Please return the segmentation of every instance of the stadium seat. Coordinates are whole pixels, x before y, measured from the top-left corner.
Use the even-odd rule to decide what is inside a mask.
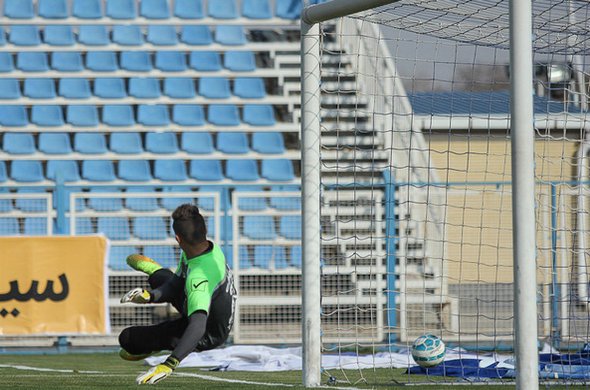
[[[208,26],[200,25],[186,25],[181,28],[180,42],[190,45],[210,45],[213,41],[211,32]]]
[[[102,118],[102,122],[108,125],[115,126],[131,126],[135,124],[133,113],[133,108],[128,105],[106,105],[103,107]]]
[[[195,179],[199,181],[220,181],[224,179],[221,163],[219,160],[192,160],[190,163],[190,177]]]
[[[156,260],[160,264],[165,268],[175,268],[178,263],[178,258],[177,249],[173,246],[168,245],[164,246],[160,245],[145,245],[143,251],[143,255]]]
[[[138,252],[136,247],[124,245],[122,246],[115,245],[111,245],[110,248],[108,265],[111,270],[120,271],[129,270],[129,267],[126,262],[126,258],[130,255]]]
[[[138,98],[150,98],[154,99],[160,97],[160,83],[158,79],[154,78],[139,78],[133,77],[129,79],[128,89],[129,87],[129,95]]]
[[[125,81],[121,78],[98,78],[94,80],[94,95],[100,97],[100,98],[111,99],[123,98],[127,96],[127,93],[125,87]]]
[[[204,114],[203,107],[199,105],[179,105],[173,105],[172,118],[173,122],[179,125],[186,126],[201,126],[205,124],[205,118]]]
[[[85,127],[91,127],[98,126],[98,115],[97,108],[93,105],[69,105],[67,108],[67,122],[72,125],[76,126]]]
[[[23,93],[26,96],[33,99],[52,99],[56,97],[56,93],[55,84],[54,80],[49,78],[30,78],[24,80]]]
[[[0,46],[2,46],[6,45],[7,41],[6,42],[6,37],[4,31],[4,29],[1,25],[0,27]]]
[[[226,177],[236,181],[255,181],[260,179],[258,172],[258,168],[257,164],[255,160],[241,159],[239,160],[228,160],[226,163]]]
[[[145,240],[166,240],[169,236],[167,225],[164,218],[160,217],[135,217],[133,225],[134,225],[134,234],[138,239]]]
[[[19,46],[36,46],[41,44],[40,32],[37,26],[31,25],[12,25],[8,37],[8,41],[13,44]]]
[[[21,97],[20,85],[18,79],[7,78],[5,79],[0,79],[0,99],[17,99]]]
[[[283,135],[278,132],[257,132],[252,134],[252,149],[258,153],[267,154],[283,154],[285,150]]]
[[[16,67],[20,70],[26,72],[44,72],[49,70],[48,60],[46,52],[18,52],[16,56]]]
[[[221,70],[221,62],[219,53],[210,51],[192,51],[189,56],[189,65],[191,68],[199,71],[208,72],[218,71]]]
[[[3,12],[5,17],[13,19],[30,19],[35,16],[34,11],[33,4],[33,0],[4,0],[4,5]]]
[[[293,165],[291,161],[286,159],[262,159],[261,173],[262,177],[270,181],[292,181],[295,177],[294,172]]]
[[[215,219],[211,216],[205,218],[207,227],[207,236],[213,240],[222,242],[228,240],[232,240],[233,235],[232,226],[231,216],[220,216],[220,236],[218,240],[215,233],[216,223]],[[202,207],[199,205],[201,209]]]
[[[273,192],[300,192],[300,188],[295,185],[288,185],[284,186],[275,186],[271,187],[270,198],[270,206],[278,210],[283,210],[287,211],[294,210],[301,210],[301,195],[294,197],[277,196],[273,196]]]
[[[194,80],[192,78],[176,77],[172,77],[164,79],[164,89],[163,94],[172,98],[181,99],[185,99],[194,98],[196,95]]]
[[[139,133],[131,132],[122,132],[118,133],[111,133],[110,138],[110,150],[118,154],[139,154],[144,151],[142,145],[141,137]]]
[[[271,262],[274,263],[275,257],[276,252],[274,247],[269,245],[255,245],[254,248],[253,264],[255,268],[256,267],[264,269],[270,269]]]
[[[73,160],[48,160],[46,168],[46,176],[48,180],[56,181],[59,174],[64,182],[75,182],[80,180],[79,168],[77,161]]]
[[[11,217],[0,217],[0,236],[11,236],[20,234],[20,228],[19,223],[17,218]]]
[[[274,268],[279,270],[284,269],[289,267],[289,263],[288,262],[286,248],[284,247],[280,246],[278,247],[274,247]]]
[[[276,239],[277,235],[275,229],[275,225],[274,218],[271,216],[248,215],[243,217],[243,225],[242,227],[243,235],[251,239],[256,240],[272,240]]]
[[[170,17],[170,9],[167,0],[142,0],[140,6],[140,15],[148,19],[166,19]]]
[[[88,217],[77,217],[75,220],[74,229],[74,231],[70,233],[77,235],[86,235],[93,234],[95,233],[94,226],[91,219]],[[68,223],[68,227],[69,229],[69,225]]]
[[[84,78],[60,78],[58,86],[58,94],[63,97],[70,99],[87,99],[91,97],[90,84],[88,80]]]
[[[267,202],[265,197],[240,197],[238,203],[238,209],[246,211],[262,211],[267,209]],[[237,186],[234,191],[239,192],[256,192],[261,194],[265,193],[263,192],[260,187],[252,186]]]
[[[97,51],[91,51],[86,54],[86,66],[89,70],[97,72],[107,72],[114,71],[118,70],[117,60],[116,56],[114,52],[106,51],[101,52]]]
[[[163,105],[139,105],[137,113],[138,117],[138,122],[146,126],[164,126],[169,125],[170,121],[169,116],[168,109],[167,105]]]
[[[211,99],[224,99],[230,97],[230,90],[229,81],[227,78],[217,77],[201,77],[199,80],[198,91],[199,95]]]
[[[82,175],[83,179],[96,182],[106,182],[116,180],[114,169],[113,162],[109,160],[82,160]]]
[[[289,215],[280,217],[279,228],[279,232],[281,236],[288,239],[297,240],[301,240],[302,236],[301,227],[301,215]]]
[[[150,53],[143,51],[125,51],[120,53],[120,65],[122,69],[130,71],[141,72],[146,72],[151,70],[152,68]]]
[[[170,186],[163,188],[163,193],[187,192],[187,196],[182,198],[174,197],[162,197],[160,201],[162,207],[170,211],[175,210],[179,205],[187,203],[193,203],[193,198],[190,194],[194,191],[190,187],[182,186]]]
[[[208,122],[218,126],[238,126],[240,123],[238,110],[235,105],[221,105],[211,104],[208,108]]]
[[[236,0],[217,0],[213,1],[208,1],[208,15],[213,18],[218,19],[234,19],[238,17],[238,10]]]
[[[107,30],[106,26],[100,25],[82,25],[79,27],[78,38],[78,42],[88,46],[102,46],[110,44],[109,34]]]
[[[0,182],[4,182],[7,181],[8,177],[6,165],[6,162],[2,161],[0,161]]]
[[[280,18],[293,20],[299,18],[302,10],[303,3],[298,0],[275,0],[275,15]]]
[[[97,217],[97,232],[102,233],[110,239],[118,241],[121,240],[128,240],[131,236],[130,232],[129,223],[127,217]]]
[[[200,187],[199,192],[199,196],[197,200],[198,207],[203,210],[210,211],[214,211],[215,205],[214,197],[209,194],[214,193],[219,193],[219,206],[221,211],[227,211],[231,206],[230,197],[228,188],[224,186],[215,185],[206,186]],[[211,230],[213,230],[211,226]]]
[[[74,193],[81,193],[83,188],[76,186],[72,186],[62,187],[63,195],[63,199],[59,199],[57,191],[53,191],[53,208],[57,209],[59,201],[64,201],[65,211],[69,212],[71,207],[70,205],[71,195]],[[85,199],[79,198],[75,198],[75,208],[77,212],[84,211],[86,207],[85,203]],[[69,234],[69,223],[67,223],[66,228],[64,234]]]
[[[38,148],[40,152],[53,155],[56,154],[68,154],[72,152],[69,134],[65,133],[53,133],[43,132],[38,135]]]
[[[38,13],[40,17],[48,19],[64,19],[68,17],[68,12],[66,0],[38,0]]]
[[[8,213],[14,210],[12,199],[0,199],[0,213]],[[8,189],[4,188],[0,188],[0,195],[2,194],[6,194],[9,192]],[[5,164],[2,160],[2,163],[0,163],[0,170],[1,170],[3,166],[4,171],[4,176],[6,176],[5,168]]]
[[[181,137],[181,149],[187,153],[196,154],[210,154],[214,152],[213,142],[211,134],[208,132],[182,132]]]
[[[117,44],[127,46],[140,46],[144,43],[143,34],[139,25],[114,25],[112,31],[112,41]]]
[[[13,58],[12,53],[6,52],[0,52],[0,71],[1,73],[12,72],[14,69],[14,62]]]
[[[149,196],[135,197],[125,197],[125,206],[129,209],[135,211],[154,211],[159,208],[158,204],[157,199],[154,195],[154,190],[150,187],[141,186],[137,187],[129,187],[126,192],[129,194],[138,193],[149,193]]]
[[[103,17],[102,2],[101,0],[73,0],[72,14],[75,17],[83,19],[99,19]]]
[[[63,114],[62,107],[57,105],[46,105],[42,106],[38,105],[33,105],[31,111],[31,122],[39,126],[45,126],[49,127],[60,126],[64,125],[64,118]]]
[[[301,246],[292,246],[290,252],[290,264],[295,267],[297,268],[301,268],[302,264],[302,251]]]
[[[272,13],[270,5],[268,0],[242,0],[242,16],[246,18],[253,19],[268,19],[272,18]]]
[[[3,138],[3,149],[4,153],[20,155],[32,154],[36,152],[34,136],[29,133],[21,133],[5,132]]]
[[[234,79],[233,94],[241,98],[250,98],[254,99],[259,98],[264,98],[266,95],[265,86],[262,78],[241,78],[239,77]]]
[[[153,45],[164,46],[172,46],[178,44],[178,34],[176,30],[175,26],[167,25],[152,25],[148,27],[147,37],[147,41]]]
[[[11,162],[11,171],[10,175],[11,179],[17,182],[24,182],[29,183],[43,181],[45,178],[43,172],[42,165],[40,161],[33,160],[29,161],[25,160],[16,160]]]
[[[104,133],[95,133],[77,132],[74,136],[74,150],[79,153],[84,154],[103,154],[107,152],[106,138]]]
[[[155,178],[164,181],[184,181],[188,179],[186,169],[186,165],[184,160],[156,160],[154,164],[154,174]]]
[[[44,42],[47,44],[54,46],[70,46],[76,44],[75,39],[73,31],[72,26],[66,25],[49,25],[45,27],[43,34]]]
[[[145,136],[145,147],[146,151],[157,154],[173,154],[179,152],[177,137],[175,133],[171,132],[148,132]]]
[[[46,199],[40,198],[34,198],[26,194],[44,194],[46,193],[45,189],[31,188],[24,187],[17,189],[18,196],[16,197],[15,204],[16,208],[23,212],[29,212],[33,213],[42,212],[47,212],[52,207],[48,203]]]
[[[57,71],[66,72],[78,72],[83,70],[83,64],[81,54],[78,52],[53,52],[51,55],[51,67]],[[89,55],[91,53],[87,53],[87,60]]]
[[[217,134],[217,150],[218,150],[224,153],[233,154],[247,154],[250,150],[248,144],[248,139],[246,133],[242,132],[221,132]]]
[[[185,71],[187,68],[186,56],[183,52],[175,51],[157,51],[155,54],[155,61],[154,66],[158,69],[167,72],[174,72]]]
[[[145,160],[121,160],[118,164],[118,175],[120,179],[131,182],[142,182],[149,181],[153,179],[150,168],[149,162]]]
[[[253,267],[251,258],[248,252],[248,247],[244,245],[240,245],[238,251],[238,258],[239,268],[242,270],[250,269]],[[228,245],[228,253],[230,257],[232,265],[234,263],[233,256],[233,252],[232,245]],[[228,256],[226,256],[226,260],[229,265],[230,260],[228,260]]]
[[[106,15],[113,19],[134,19],[137,15],[136,4],[135,0],[106,0]]]
[[[200,19],[204,17],[203,9],[203,5],[201,0],[175,0],[174,5],[174,16],[184,19]]]
[[[15,127],[24,126],[28,124],[28,118],[26,109],[24,106],[14,105],[2,105],[0,108],[0,125]]]
[[[88,196],[88,206],[96,211],[103,212],[114,212],[122,210],[123,206],[122,200],[119,194],[120,193],[120,189],[116,187],[91,187],[89,195],[95,194],[99,194],[110,193],[114,195],[107,197],[96,197]]]
[[[244,105],[243,112],[243,121],[251,125],[256,126],[271,126],[276,123],[274,111],[272,105]]]
[[[247,42],[243,27],[238,25],[217,25],[215,32],[214,41],[222,45],[243,45]]]

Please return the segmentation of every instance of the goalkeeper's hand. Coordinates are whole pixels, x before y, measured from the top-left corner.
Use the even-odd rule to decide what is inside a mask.
[[[147,372],[138,376],[136,380],[137,384],[155,384],[161,380],[169,376],[174,370],[178,366],[179,360],[171,356],[166,359],[165,362],[154,367],[153,367]]]
[[[151,295],[149,291],[141,288],[136,288],[126,293],[119,302],[124,303],[132,302],[130,303],[143,304],[150,303],[151,299]]]

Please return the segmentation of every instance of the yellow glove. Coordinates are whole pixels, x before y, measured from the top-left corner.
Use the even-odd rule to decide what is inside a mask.
[[[179,362],[175,357],[169,356],[165,362],[154,367],[153,367],[147,372],[138,376],[136,380],[137,384],[155,384],[161,380],[169,376],[174,370],[178,366]]]
[[[132,302],[130,303],[143,304],[150,303],[151,299],[151,295],[149,291],[141,288],[136,288],[126,293],[119,302],[124,303]]]

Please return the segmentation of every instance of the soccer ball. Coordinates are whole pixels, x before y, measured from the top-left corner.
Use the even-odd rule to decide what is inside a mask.
[[[445,357],[446,347],[443,341],[435,335],[430,334],[426,334],[417,338],[414,342],[411,348],[411,354],[417,364],[422,367],[427,368],[433,367],[441,363]]]

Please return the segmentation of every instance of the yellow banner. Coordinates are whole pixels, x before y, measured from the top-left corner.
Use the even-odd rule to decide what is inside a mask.
[[[107,298],[106,256],[108,244],[105,238],[97,236],[77,237],[0,237],[0,335],[65,334],[104,334],[109,332]]]

